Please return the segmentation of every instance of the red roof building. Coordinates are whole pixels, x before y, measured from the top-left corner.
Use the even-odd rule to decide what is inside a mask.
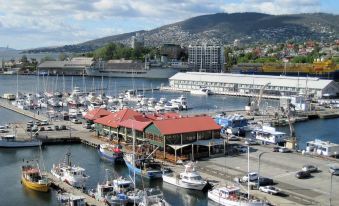
[[[119,127],[119,123],[126,120],[131,118],[137,115],[141,115],[140,113],[130,109],[124,109],[114,113],[112,113],[109,115],[99,119],[97,119],[94,121],[95,123],[110,127],[116,128]]]
[[[112,114],[111,112],[105,109],[101,108],[98,108],[88,111],[84,117],[85,119],[93,121],[95,120],[109,115]]]
[[[221,128],[211,117],[207,116],[194,116],[192,117],[188,117],[174,118],[158,120],[154,120],[153,123],[159,130],[162,135],[169,135],[186,133],[197,132],[209,131],[216,130],[220,130]]]

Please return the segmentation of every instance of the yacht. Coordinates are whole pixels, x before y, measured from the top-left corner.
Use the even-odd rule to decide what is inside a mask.
[[[207,184],[207,181],[204,180],[196,170],[195,166],[193,162],[191,162],[185,165],[185,171],[179,174],[180,175],[176,175],[173,173],[164,173],[162,176],[164,182],[175,185],[176,186],[188,189],[201,190],[203,190]]]
[[[187,98],[184,96],[182,95],[176,99],[171,99],[170,102],[173,106],[177,107],[180,110],[189,108],[187,106]]]
[[[189,92],[193,95],[205,95],[207,96],[211,94],[212,93],[210,89],[205,88],[201,88],[197,90],[192,90]]]
[[[266,206],[268,205],[264,202],[260,200],[256,199],[249,199],[247,198],[247,194],[243,193],[240,192],[240,188],[235,186],[229,186],[225,187],[221,187],[213,189],[208,192],[208,198],[212,200],[220,205],[229,206]]]
[[[88,180],[89,176],[85,174],[85,169],[81,167],[77,166],[72,166],[70,156],[72,155],[68,152],[65,157],[65,159],[63,163],[56,165],[53,164],[53,166],[51,170],[52,175],[53,175],[62,181],[66,182],[72,186],[79,188],[84,188],[86,185],[86,181]]]

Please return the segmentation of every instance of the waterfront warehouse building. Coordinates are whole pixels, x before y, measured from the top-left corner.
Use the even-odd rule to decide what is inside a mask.
[[[75,57],[70,60],[64,61],[45,61],[39,64],[37,68],[39,73],[39,74],[52,75],[81,75],[85,74],[86,69],[94,64],[94,60],[93,58],[81,57]]]
[[[169,83],[170,87],[176,90],[189,91],[198,89],[204,87],[210,89],[213,93],[222,94],[240,95],[244,94],[259,94],[260,90],[264,85],[269,83],[262,94],[274,96],[287,96],[305,94],[319,98],[325,96],[338,96],[339,92],[339,84],[332,80],[330,80],[308,77],[274,76],[270,75],[253,75],[241,74],[219,73],[188,72],[187,73],[180,72],[169,78]]]
[[[190,71],[211,72],[218,72],[216,73],[223,71],[224,63],[224,51],[223,46],[215,45],[210,45],[204,44],[202,45],[189,45],[188,50],[188,59],[189,69]]]
[[[133,141],[133,130],[134,128],[137,144],[142,144],[144,149],[148,149],[151,153],[154,149],[158,150],[154,154],[158,158],[166,159],[170,161],[195,159],[201,157],[207,157],[213,154],[222,152],[225,147],[225,142],[220,135],[220,126],[216,124],[213,118],[205,115],[191,116],[182,116],[176,113],[154,114],[143,114],[130,109],[125,109],[104,117],[94,120],[96,127],[97,136],[105,136],[117,140],[126,142],[127,144]]]

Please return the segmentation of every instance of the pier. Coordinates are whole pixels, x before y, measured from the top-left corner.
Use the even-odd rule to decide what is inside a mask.
[[[41,121],[47,120],[47,117],[44,116],[39,114],[39,115],[35,113],[28,110],[23,110],[19,108],[16,107],[8,102],[9,101],[1,98],[0,101],[0,107],[2,107],[9,110],[13,111],[17,113],[31,118],[36,120]]]
[[[105,206],[106,204],[102,202],[98,201],[92,197],[80,190],[73,187],[62,181],[58,179],[50,173],[49,172],[45,174],[49,180],[51,184],[51,187],[56,189],[57,190],[61,190],[65,192],[71,193],[71,194],[84,197],[87,205],[92,206]]]

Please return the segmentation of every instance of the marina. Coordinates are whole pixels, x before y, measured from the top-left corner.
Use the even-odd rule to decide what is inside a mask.
[[[203,97],[192,94],[192,96],[186,94],[187,104],[191,109],[182,111],[184,115],[180,117],[165,111],[162,115],[152,113],[143,115],[136,111],[130,111],[126,108],[121,110],[126,112],[108,111],[111,113],[103,113],[101,108],[91,114],[87,120],[82,119],[81,114],[76,114],[81,124],[67,120],[48,116],[45,110],[23,110],[15,107],[6,100],[2,100],[1,107],[25,116],[26,121],[11,123],[10,128],[16,127],[17,139],[31,139],[31,132],[26,131],[27,123],[30,119],[41,122],[48,120],[49,125],[36,127],[52,128],[52,131],[39,131],[37,137],[48,150],[59,147],[58,144],[71,144],[72,148],[84,147],[96,157],[96,162],[101,162],[98,152],[100,145],[118,143],[115,137],[119,137],[124,153],[131,153],[131,140],[133,136],[128,129],[133,128],[137,130],[136,134],[138,141],[142,140],[142,132],[144,132],[144,140],[151,137],[146,134],[152,131],[146,128],[150,126],[159,129],[161,135],[173,135],[160,125],[162,121],[173,121],[172,125],[182,121],[180,129],[175,131],[184,133],[185,118],[191,123],[195,122],[194,118],[208,118],[200,114],[200,110],[196,108],[194,99],[202,99],[206,98],[217,99],[223,99],[223,96],[213,96]],[[245,144],[245,139],[242,134],[239,142],[231,140],[225,145],[223,140],[219,141],[217,136],[214,135],[213,146],[208,146],[213,141],[200,139],[193,144],[188,142],[188,147],[182,147],[185,143],[172,143],[169,150],[154,151],[154,159],[179,174],[185,169],[180,165],[175,166],[178,160],[185,160],[185,154],[179,150],[187,150],[187,160],[193,157],[198,161],[196,167],[202,178],[215,185],[215,188],[222,188],[225,182],[230,185],[235,184],[233,178],[244,175],[247,170],[245,166],[246,155],[235,152],[234,148]],[[312,200],[311,196],[315,194],[314,190],[310,188],[308,182],[303,185],[295,185],[292,180],[285,182],[284,178],[294,173],[300,167],[296,163],[286,172],[275,170],[275,175],[266,172],[275,167],[285,167],[283,162],[272,164],[273,160],[263,160],[261,164],[269,163],[270,165],[262,166],[261,171],[267,177],[273,178],[279,188],[283,190],[285,197],[275,196],[268,196],[254,188],[250,193],[257,198],[276,204],[317,205],[327,201],[327,195],[323,192],[317,193],[317,200]],[[275,158],[283,158],[290,155],[300,164],[304,162],[315,162],[318,167],[322,167],[323,172],[315,177],[315,181],[325,181],[326,165],[338,161],[333,158],[323,158],[318,155],[307,153],[303,154],[300,150],[290,154],[272,153]],[[222,110],[229,115],[235,115],[234,120],[240,114],[249,121],[254,122],[262,121],[267,123],[279,120],[273,115],[251,115],[245,110],[246,100],[242,104],[234,109]],[[326,108],[322,110],[299,113],[296,119],[309,116],[317,116],[319,120],[309,120],[310,123],[314,121],[336,121],[334,114],[338,112],[335,108]],[[64,183],[56,180],[48,175],[51,184],[64,189],[65,192],[69,192],[76,196],[84,197],[86,202],[96,205],[102,204],[84,193],[75,189]],[[263,152],[267,153],[272,150],[272,145],[252,145],[250,152],[251,167],[258,163],[257,155]],[[199,193],[198,197],[202,197],[203,201],[198,203],[196,199],[178,201],[182,203],[174,203],[170,201],[171,204],[188,205],[194,204],[196,205],[217,204],[208,199],[207,193]],[[176,187],[158,180],[151,180],[148,184],[157,184],[164,192],[165,201],[172,193],[168,188]],[[132,170],[124,165],[112,165],[107,159],[100,164],[111,165],[108,167],[119,168],[120,174],[128,176]],[[94,175],[89,169],[89,185],[92,189],[99,182],[98,178],[104,178],[103,170],[100,176]],[[177,93],[156,91],[160,97],[170,96],[175,97],[181,96]],[[192,156],[188,155],[194,150],[189,150],[194,144],[205,144]],[[211,112],[205,109],[205,113],[214,116],[222,111],[216,106]],[[110,119],[109,127],[100,129],[99,124],[103,124]],[[92,128],[87,128],[86,121],[92,121],[96,126]],[[200,138],[205,137],[204,132],[196,132]],[[234,167],[228,166],[222,161],[231,162],[231,165],[239,165]],[[154,148],[160,146],[156,141],[152,143]],[[126,113],[126,119],[116,118]],[[145,95],[154,95],[153,91],[148,91]],[[87,171],[88,163],[81,163]],[[301,192],[303,187],[308,187],[307,192]],[[153,153],[152,147],[149,147],[148,154]],[[59,162],[54,157],[53,164]],[[240,188],[246,188],[246,185],[240,185]],[[325,119],[327,115],[333,119]],[[81,157],[76,160],[84,161]],[[232,125],[237,129],[239,125]],[[238,132],[232,132],[235,136]],[[82,155],[79,151],[76,155]],[[52,168],[50,162],[48,168]],[[279,129],[279,131],[290,133]],[[55,129],[65,127],[65,129]],[[207,144],[207,149],[203,149]],[[61,158],[59,153],[57,158]],[[333,197],[333,202],[337,201]]]

